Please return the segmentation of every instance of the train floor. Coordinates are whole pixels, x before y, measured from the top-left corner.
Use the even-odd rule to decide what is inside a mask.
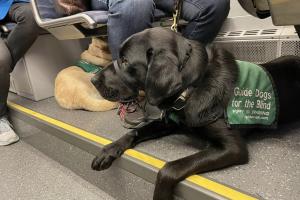
[[[4,147],[0,147],[0,191],[1,195],[0,199],[11,200],[42,200],[84,200],[115,200],[112,197],[99,189],[57,162],[48,157],[22,140],[17,143]]]
[[[225,169],[200,175],[220,183],[256,196],[261,199],[278,200],[299,200],[300,194],[300,122],[282,128],[272,132],[265,132],[255,133],[247,137],[250,159],[249,163],[244,165],[236,166]],[[9,195],[5,190],[6,187],[10,194],[15,190],[14,197],[18,194],[23,195],[27,195],[36,189],[38,194],[43,193],[46,199],[50,199],[55,196],[55,199],[82,199],[81,196],[86,192],[90,198],[83,199],[95,199],[102,194],[59,165],[53,162],[22,141],[9,147],[0,149],[1,161],[4,157],[5,162],[0,162],[0,172],[1,178],[0,185],[0,191],[2,194]],[[9,102],[16,104],[82,129],[99,136],[112,140],[116,140],[129,130],[122,127],[116,114],[116,110],[105,112],[89,112],[81,110],[66,110],[59,107],[54,98],[50,98],[42,101],[36,102],[18,96],[14,94],[9,94]],[[197,151],[205,146],[205,142],[196,142],[192,139],[180,134],[166,137],[156,140],[148,141],[134,148],[141,152],[148,154],[165,161],[169,161],[189,155]],[[61,179],[60,185],[54,185],[50,183],[55,177]],[[59,196],[64,190],[69,191],[63,197]],[[36,176],[36,170],[41,171],[41,176]],[[3,185],[3,177],[7,178],[7,183]],[[112,199],[108,195],[106,199]]]

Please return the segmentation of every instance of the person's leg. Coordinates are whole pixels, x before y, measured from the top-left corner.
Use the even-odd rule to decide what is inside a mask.
[[[203,43],[208,43],[214,40],[218,33],[229,12],[230,8],[230,0],[184,0],[182,10],[182,15],[181,15],[183,19],[189,22],[186,28],[182,32],[183,36],[189,39],[196,40]],[[174,0],[162,0],[156,5],[160,8],[168,12],[172,12],[174,7]]]
[[[10,76],[9,74],[11,70],[10,65],[11,67],[12,61],[10,52],[5,43],[1,38],[0,40],[0,118],[4,116],[6,114],[7,110],[6,105],[6,101],[8,93],[8,89],[10,84]]]
[[[6,99],[7,99],[9,84],[10,86],[10,76],[9,74],[11,70],[11,66],[12,62],[10,51],[8,50],[7,46],[4,41],[0,38],[0,146],[8,145],[15,142],[19,140],[19,137],[16,135],[7,119],[5,116],[7,112]]]
[[[110,0],[108,4],[108,9],[109,13],[108,20],[108,41],[109,47],[111,51],[113,60],[118,59],[118,54],[119,48],[122,42],[127,38],[133,34],[141,31],[149,27],[150,29],[153,18],[154,13],[155,5],[153,0]]]
[[[29,3],[15,3],[17,4],[13,4],[9,12],[9,18],[13,21],[17,23],[17,25],[14,29],[9,35],[7,41],[7,45],[10,50],[12,57],[13,61],[12,68],[13,70],[14,66],[18,61],[26,52],[31,46],[34,42],[38,36],[40,29],[36,23],[33,15],[31,7]]]
[[[31,9],[30,4],[26,3],[16,3],[18,4],[13,4],[9,12],[9,20],[17,23],[17,24],[13,31],[9,35],[7,39],[6,44],[2,39],[0,42],[0,92],[0,145],[6,145],[10,144],[19,140],[19,138],[14,132],[9,123],[5,117],[7,113],[7,108],[6,104],[10,83],[10,76],[9,74],[13,69],[18,60],[21,58],[30,47],[38,36],[39,28],[35,22]]]
[[[17,24],[13,31],[9,35],[5,45],[3,41],[1,41],[0,71],[0,86],[1,84],[0,93],[0,118],[6,114],[6,103],[9,87],[9,74],[13,69],[18,60],[21,58],[30,47],[38,36],[39,28],[36,23],[32,14],[31,7],[29,3],[16,3],[18,4],[13,4],[9,12],[8,20],[18,23]]]

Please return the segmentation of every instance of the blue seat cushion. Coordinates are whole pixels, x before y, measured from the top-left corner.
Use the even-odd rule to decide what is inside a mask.
[[[101,24],[106,24],[108,21],[108,12],[106,11],[95,10],[93,11],[88,11],[81,13],[84,14],[85,14],[91,17],[96,23]]]
[[[60,17],[55,10],[53,0],[37,0],[37,4],[39,13],[42,19],[53,19],[58,18]]]

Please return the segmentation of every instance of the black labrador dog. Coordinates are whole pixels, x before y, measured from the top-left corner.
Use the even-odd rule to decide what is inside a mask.
[[[173,199],[173,190],[177,183],[191,175],[223,168],[234,165],[248,163],[248,151],[242,135],[248,129],[234,128],[229,128],[224,117],[224,109],[233,95],[238,73],[238,66],[233,55],[227,51],[219,48],[207,48],[200,43],[183,38],[181,35],[164,28],[152,28],[136,34],[127,39],[122,45],[120,51],[120,60],[110,65],[92,78],[92,82],[104,98],[113,101],[129,101],[136,98],[139,90],[145,90],[146,100],[151,104],[157,106],[162,110],[168,110],[183,92],[188,90],[184,108],[180,111],[182,118],[180,124],[171,121],[166,124],[166,120],[154,121],[140,128],[131,131],[116,141],[104,147],[93,161],[91,166],[95,170],[103,170],[109,168],[114,160],[122,155],[124,151],[144,141],[165,136],[172,133],[179,128],[194,133],[199,137],[203,137],[211,143],[208,148],[192,155],[168,163],[158,172],[153,200],[168,200]],[[276,87],[280,111],[278,115],[278,125],[300,119],[300,58],[293,56],[286,56],[261,65],[271,76]]]

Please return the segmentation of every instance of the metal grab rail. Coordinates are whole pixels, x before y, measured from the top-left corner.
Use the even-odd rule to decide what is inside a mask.
[[[63,17],[47,19],[42,18],[39,9],[38,0],[31,0],[31,4],[34,16],[36,21],[39,26],[47,30],[57,38],[61,40],[70,39],[78,39],[87,37],[92,36],[106,35],[106,21],[102,24],[97,22],[91,17],[86,13],[79,13],[74,15]],[[108,15],[106,11],[96,11],[101,13],[104,17]],[[51,2],[48,3],[51,5]],[[94,11],[89,11],[92,12]]]

